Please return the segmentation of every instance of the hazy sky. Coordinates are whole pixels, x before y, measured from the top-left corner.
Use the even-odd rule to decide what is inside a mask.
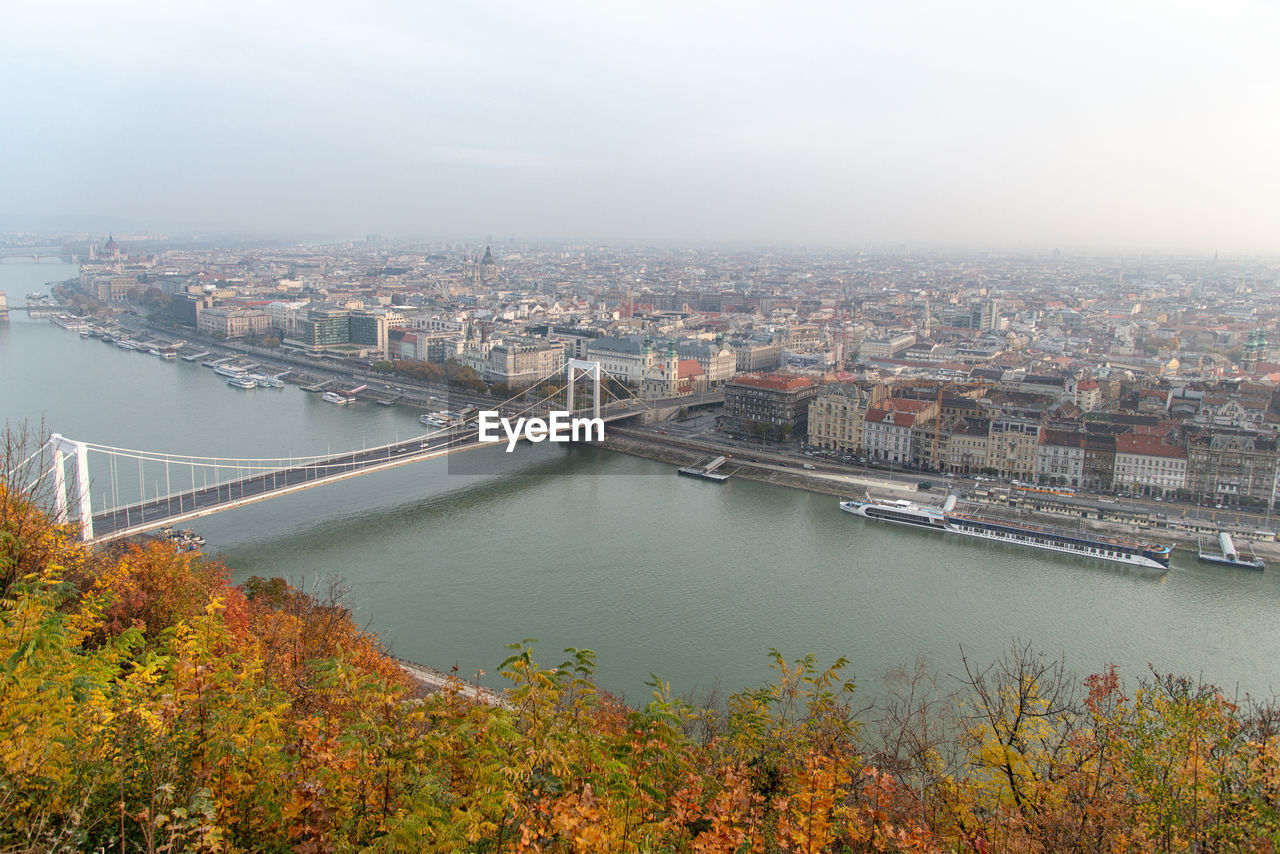
[[[116,217],[161,230],[192,226],[261,230],[432,235],[868,243],[885,242],[1280,252],[1280,3],[1268,2],[927,2],[769,3],[317,2],[0,0],[0,214]]]

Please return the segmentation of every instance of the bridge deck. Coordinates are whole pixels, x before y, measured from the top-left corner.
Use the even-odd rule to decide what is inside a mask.
[[[478,442],[475,425],[468,425],[465,429],[427,434],[406,441],[330,456],[294,466],[138,503],[93,515],[93,541],[105,541],[119,538],[331,482],[477,448],[490,444]],[[631,406],[601,413],[602,420],[609,422],[632,417],[646,410],[645,406]]]

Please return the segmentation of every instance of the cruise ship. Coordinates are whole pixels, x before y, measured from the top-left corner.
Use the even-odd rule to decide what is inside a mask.
[[[322,401],[340,405],[346,404],[349,402],[348,398],[339,393],[330,391],[331,392],[325,392],[322,396]]]
[[[1029,522],[984,516],[980,514],[948,512],[945,516],[947,531],[957,534],[1143,567],[1164,570],[1170,569],[1171,546],[1163,544],[1148,544],[1081,531],[1038,525]]]
[[[70,331],[80,331],[89,329],[89,323],[82,318],[68,315],[51,315],[49,319],[52,323]]]
[[[256,380],[247,376],[232,377],[227,379],[227,385],[243,389],[254,389],[258,384]]]
[[[944,511],[940,508],[917,504],[907,500],[889,501],[877,501],[869,499],[864,501],[854,500],[840,502],[840,510],[870,519],[941,531],[947,531]]]
[[[237,366],[220,364],[214,367],[215,373],[230,378],[240,377],[246,374],[248,370]]]
[[[1169,570],[1172,547],[1164,544],[1149,544],[1080,531],[1040,525],[1020,520],[1013,520],[955,511],[956,497],[951,494],[941,508],[904,501],[853,500],[840,502],[841,510],[871,519],[1079,556],[1162,570]]]

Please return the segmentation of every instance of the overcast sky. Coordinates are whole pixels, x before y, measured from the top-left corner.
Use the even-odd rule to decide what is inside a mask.
[[[868,244],[872,243],[1280,252],[1280,4],[1273,2],[956,2],[692,3],[404,2],[0,0],[0,214],[98,216],[168,230],[191,226],[257,231],[403,235],[601,238]]]

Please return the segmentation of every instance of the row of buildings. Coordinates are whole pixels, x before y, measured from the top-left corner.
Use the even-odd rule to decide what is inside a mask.
[[[1087,413],[1069,400],[1013,398],[985,382],[954,386],[856,381],[821,383],[799,375],[774,373],[738,376],[726,386],[723,426],[733,436],[771,440],[803,437],[815,449],[884,465],[966,475],[981,475],[1072,488],[1200,498],[1227,504],[1258,502],[1273,504],[1280,490],[1276,431],[1280,415],[1267,409],[1262,426],[1213,424],[1213,418],[1173,418],[1167,409],[1152,414],[1136,410]],[[1253,398],[1259,390],[1246,388],[1240,397]],[[1166,389],[1165,401],[1174,399],[1174,390]]]

